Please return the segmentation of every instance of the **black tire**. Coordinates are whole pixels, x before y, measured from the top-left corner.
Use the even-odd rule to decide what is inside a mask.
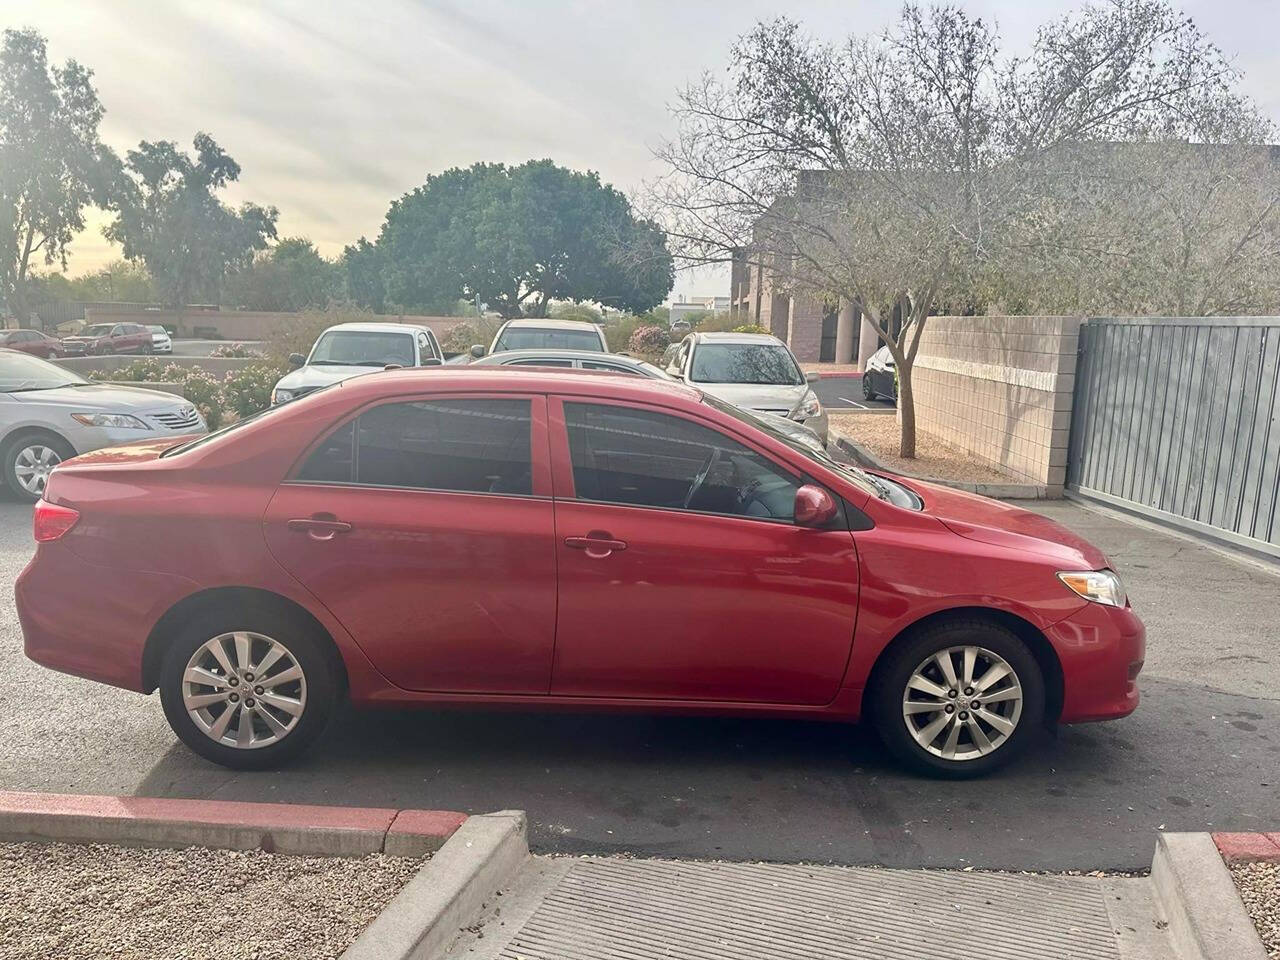
[[[1039,665],[1023,641],[1011,631],[995,622],[979,618],[965,618],[923,628],[888,653],[875,672],[869,703],[869,717],[885,747],[909,769],[927,776],[944,779],[966,779],[987,774],[1015,758],[1042,725],[1045,706],[1044,681]],[[995,653],[1011,667],[1022,690],[1022,708],[1013,731],[992,752],[966,760],[944,759],[921,746],[908,728],[903,703],[908,683],[916,669],[931,656],[949,647],[977,646]]]
[[[74,448],[65,440],[57,435],[41,431],[25,430],[7,438],[0,446],[0,474],[3,478],[5,488],[21,501],[33,503],[40,499],[39,494],[31,494],[19,482],[16,471],[18,454],[32,442],[39,442],[56,452],[60,460],[66,460],[76,455]]]
[[[870,375],[865,370],[861,378],[862,384],[862,391],[864,398],[869,401],[875,400],[877,396],[871,384]]]
[[[140,352],[144,355],[152,355],[154,352],[154,347],[153,343],[147,343],[142,346]]]
[[[329,638],[300,618],[267,605],[249,604],[230,609],[209,610],[197,615],[181,627],[165,652],[160,672],[159,688],[165,715],[173,731],[194,752],[225,767],[248,770],[269,769],[282,766],[306,750],[324,730],[338,706],[342,689],[340,659]],[[303,711],[288,733],[268,745],[252,748],[232,747],[216,741],[197,726],[184,705],[182,692],[183,676],[194,653],[209,640],[238,630],[263,635],[283,644],[304,673],[306,694]]]

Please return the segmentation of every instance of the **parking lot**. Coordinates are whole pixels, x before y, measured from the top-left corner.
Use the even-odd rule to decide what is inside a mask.
[[[822,377],[813,387],[823,405],[830,409],[878,409],[891,410],[895,407],[892,402],[881,398],[869,401],[862,396],[861,379],[857,376],[844,375],[836,376],[828,375]]]
[[[341,715],[316,749],[293,768],[265,773],[234,773],[206,763],[175,742],[155,697],[148,698],[43,670],[24,659],[10,585],[31,553],[30,507],[3,500],[0,510],[0,696],[0,789],[445,808],[472,812],[526,808],[535,850],[762,860],[1037,869],[1144,868],[1149,865],[1153,830],[1267,829],[1280,820],[1280,649],[1274,639],[1274,612],[1280,608],[1280,577],[1193,543],[1062,502],[1038,507],[1102,546],[1122,573],[1150,632],[1143,705],[1127,720],[1046,733],[1024,758],[988,780],[954,783],[917,780],[892,765],[868,733],[839,726],[791,721],[400,712]],[[77,584],[68,583],[64,603],[77,603]]]

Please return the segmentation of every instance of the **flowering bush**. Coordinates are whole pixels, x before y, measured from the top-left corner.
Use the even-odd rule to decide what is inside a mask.
[[[631,335],[627,343],[628,352],[647,357],[655,357],[660,355],[670,343],[669,331],[657,325],[638,326]]]
[[[263,364],[254,364],[239,371],[228,373],[222,384],[222,395],[226,406],[233,410],[241,417],[248,416],[267,408],[270,404],[271,391],[282,374],[278,368]]]
[[[246,347],[243,343],[238,342],[217,347],[210,352],[209,356],[215,358],[257,358],[263,355],[259,352]]]
[[[224,418],[224,400],[221,381],[200,367],[186,367],[153,359],[139,359],[112,371],[94,370],[88,374],[89,379],[102,381],[151,382],[182,384],[184,397],[196,405],[211,430],[219,428]]]

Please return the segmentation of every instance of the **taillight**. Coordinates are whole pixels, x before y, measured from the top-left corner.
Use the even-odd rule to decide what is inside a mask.
[[[72,508],[40,500],[34,508],[33,517],[34,538],[38,542],[46,542],[58,539],[70,530],[79,519],[80,515],[78,511]]]

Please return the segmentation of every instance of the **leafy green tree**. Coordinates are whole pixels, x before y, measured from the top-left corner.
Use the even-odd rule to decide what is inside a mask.
[[[480,163],[429,177],[424,185],[392,203],[378,242],[388,299],[409,309],[434,310],[459,298],[484,302],[503,316],[545,316],[552,300],[594,301],[616,309],[643,311],[659,303],[673,285],[673,262],[658,226],[635,217],[625,197],[591,173],[574,172],[542,159],[515,167]]]
[[[247,203],[234,211],[219,200],[215,193],[239,178],[240,167],[208,134],[200,133],[194,138],[195,158],[168,141],[144,142],[126,155],[125,174],[119,178],[114,205],[118,215],[106,232],[109,239],[123,243],[125,258],[143,261],[154,279],[162,302],[173,309],[197,301],[219,302],[228,272],[247,266],[256,251],[264,249],[275,236],[276,208]]]
[[[382,261],[379,248],[362,236],[356,243],[345,247],[340,263],[340,270],[344,280],[347,299],[362,308],[381,314],[385,308],[385,284],[382,273]]]
[[[35,265],[59,263],[65,270],[67,249],[75,233],[84,227],[84,207],[103,202],[116,158],[99,140],[98,128],[103,112],[88,70],[71,59],[61,67],[49,65],[45,39],[33,30],[6,30],[0,40],[0,298],[16,316],[25,317],[31,308],[29,285]]]
[[[338,265],[321,256],[310,241],[304,238],[285,238],[270,248],[255,254],[247,266],[233,273],[228,279],[225,302],[252,310],[296,312],[311,307],[323,307],[340,291],[342,277]]]

